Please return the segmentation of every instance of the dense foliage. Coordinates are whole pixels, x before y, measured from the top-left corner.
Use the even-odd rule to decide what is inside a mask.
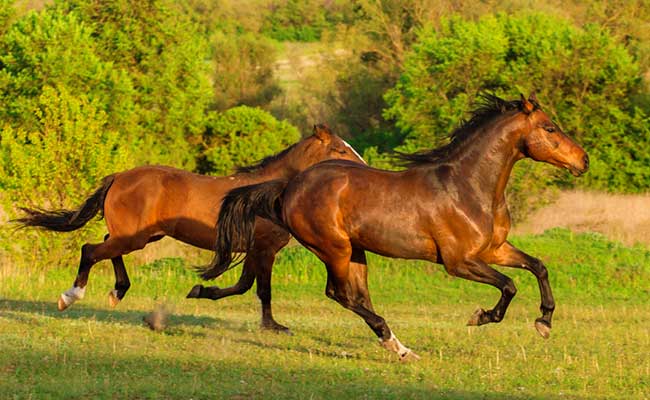
[[[245,166],[253,163],[270,154],[277,153],[300,139],[300,135],[297,129],[285,121],[279,121],[266,111],[246,106],[239,106],[220,113],[214,113],[210,115],[205,136],[205,148],[202,159],[201,172],[222,175],[230,173],[233,166]]]
[[[0,197],[5,219],[16,215],[18,205],[73,208],[106,174],[145,163],[168,164],[207,174],[222,174],[278,151],[294,141],[314,123],[327,122],[358,149],[372,165],[396,169],[390,155],[394,150],[413,151],[444,144],[445,136],[467,116],[479,91],[488,90],[508,98],[535,91],[545,110],[590,152],[593,168],[581,181],[555,169],[532,162],[520,162],[509,185],[509,195],[516,218],[524,218],[530,208],[541,205],[557,187],[578,185],[590,189],[623,192],[641,192],[650,189],[650,37],[650,4],[649,0],[584,2],[577,0],[462,2],[447,0],[226,0],[62,1],[19,2],[0,0],[0,172]],[[66,244],[76,249],[78,236],[69,235]],[[6,247],[18,243],[4,240]]]
[[[446,136],[470,110],[477,92],[489,90],[514,99],[519,92],[527,93],[535,91],[544,104],[544,109],[570,134],[576,137],[591,153],[593,167],[582,184],[599,189],[635,191],[650,186],[649,154],[644,150],[650,146],[650,131],[645,114],[630,101],[640,91],[639,66],[623,45],[617,43],[607,31],[594,25],[579,29],[567,21],[541,15],[511,16],[501,14],[482,18],[475,22],[454,18],[442,20],[440,28],[427,26],[420,32],[419,39],[406,60],[403,72],[397,85],[385,94],[389,106],[385,113],[406,136],[403,149],[409,151],[441,144]]]

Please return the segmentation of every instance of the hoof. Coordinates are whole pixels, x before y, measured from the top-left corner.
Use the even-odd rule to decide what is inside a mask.
[[[401,356],[400,357],[400,362],[406,363],[415,362],[420,360],[420,356],[419,356],[414,352],[409,350],[409,351]]]
[[[60,296],[58,300],[58,309],[59,311],[63,311],[67,309],[68,308],[68,304],[66,304],[65,299],[64,301],[63,296]]]
[[[200,298],[201,289],[203,288],[203,285],[197,284],[199,285],[195,285],[187,295],[186,298]]]
[[[114,308],[119,304],[120,300],[117,295],[117,290],[114,289],[109,292],[109,305],[113,308]]]
[[[261,325],[261,329],[267,331],[271,331],[280,334],[284,334],[289,336],[293,336],[293,334],[291,330],[287,327],[277,323],[272,323],[274,324],[263,324]]]
[[[548,339],[550,337],[551,327],[549,323],[543,320],[539,319],[538,318],[535,322],[535,327],[538,332],[544,339]]]
[[[482,324],[481,322],[481,318],[484,314],[486,312],[482,308],[478,308],[473,314],[470,318],[467,323],[467,326],[478,326]]]

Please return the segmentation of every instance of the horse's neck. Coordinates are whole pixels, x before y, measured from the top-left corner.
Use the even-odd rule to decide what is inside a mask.
[[[505,190],[514,165],[519,158],[519,152],[516,147],[516,140],[513,133],[514,127],[506,122],[497,121],[495,125],[483,132],[478,132],[474,139],[466,142],[465,147],[456,153],[453,161],[467,178],[481,200],[495,207],[503,205],[505,200]]]
[[[247,180],[248,184],[252,184],[279,179],[289,179],[298,173],[297,172],[288,161],[283,158],[283,159],[276,160],[258,170],[252,172],[241,174],[240,178]]]

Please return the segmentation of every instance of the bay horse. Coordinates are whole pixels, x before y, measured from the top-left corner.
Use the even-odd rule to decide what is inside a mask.
[[[211,266],[218,269],[231,262],[232,242],[254,247],[255,216],[263,217],[283,226],[326,265],[327,273],[326,295],[361,316],[379,338],[385,348],[398,354],[401,360],[420,358],[397,339],[383,318],[375,313],[368,291],[366,251],[389,257],[408,259],[420,259],[442,264],[448,273],[454,276],[494,286],[500,290],[501,296],[495,307],[489,310],[479,309],[469,319],[468,325],[479,325],[502,320],[517,289],[511,279],[488,265],[494,264],[528,270],[537,278],[541,295],[541,316],[534,325],[543,338],[549,338],[555,305],[546,268],[541,261],[514,247],[507,239],[511,223],[504,190],[515,162],[526,157],[567,169],[577,177],[589,170],[588,154],[561,130],[541,109],[534,94],[527,99],[522,95],[520,100],[507,101],[485,93],[470,119],[452,133],[448,144],[433,150],[400,155],[407,168],[398,172],[380,170],[364,165],[341,161],[329,161],[318,164],[288,180],[278,180],[234,189],[225,196],[219,216],[216,254]]]
[[[77,276],[72,287],[61,295],[58,301],[58,310],[63,311],[84,296],[90,270],[95,263],[109,258],[112,262],[116,278],[115,287],[109,294],[109,304],[114,307],[122,300],[130,286],[122,255],[144,248],[147,244],[168,236],[202,249],[213,249],[216,238],[216,221],[219,211],[219,203],[229,189],[275,179],[287,179],[314,164],[327,159],[338,159],[365,162],[354,149],[325,125],[315,125],[313,134],[279,153],[268,157],[251,166],[238,168],[237,173],[227,177],[205,176],[165,166],[144,166],[107,176],[99,189],[76,210],[61,210],[47,211],[22,208],[27,215],[15,221],[21,224],[61,232],[71,231],[81,228],[98,213],[103,213],[108,231],[103,243],[83,245]],[[276,253],[288,243],[290,236],[286,230],[261,219],[255,231],[255,245],[244,263],[242,276],[238,283],[229,288],[195,286],[188,297],[217,299],[246,292],[257,277],[257,293],[262,305],[262,327],[275,330],[289,332],[287,328],[279,324],[273,319],[271,307],[271,271]],[[205,278],[215,278],[226,270],[217,271],[213,269]]]

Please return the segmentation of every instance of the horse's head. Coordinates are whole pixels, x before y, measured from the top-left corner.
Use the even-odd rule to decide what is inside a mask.
[[[346,142],[330,130],[328,126],[324,124],[314,125],[313,131],[313,135],[305,139],[296,145],[300,155],[294,160],[298,165],[294,166],[300,170],[304,170],[310,166],[322,161],[335,159],[348,160],[365,164],[365,162],[359,154]]]
[[[531,94],[527,100],[522,94],[521,99],[521,110],[525,116],[528,124],[520,144],[523,155],[538,161],[543,161],[558,167],[568,169],[574,176],[579,176],[585,173],[589,167],[589,158],[584,149],[568,136],[540,109],[535,94]]]

